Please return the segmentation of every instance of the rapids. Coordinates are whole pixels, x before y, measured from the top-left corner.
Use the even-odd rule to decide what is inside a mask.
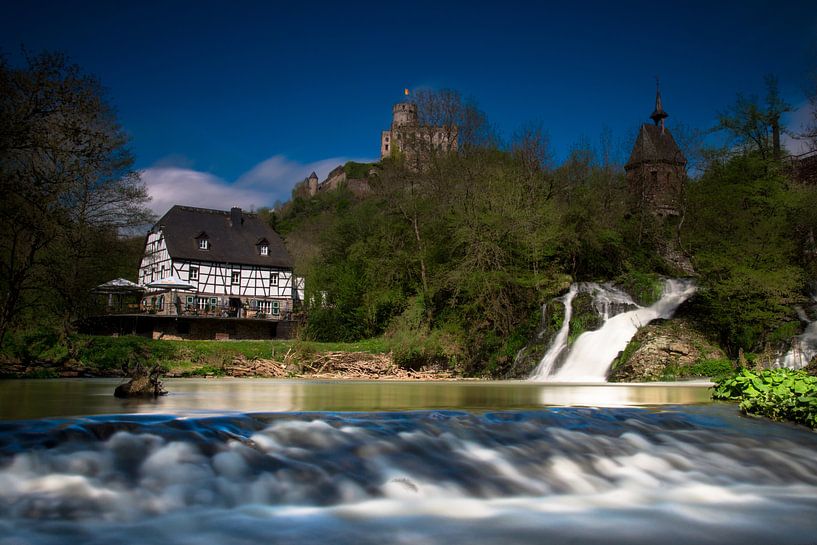
[[[237,414],[204,418],[157,415],[132,415],[0,422],[0,544],[244,544],[523,543],[681,544],[812,543],[817,529],[817,435],[800,428],[738,417],[732,406],[708,405],[664,409],[566,408],[485,413],[430,411],[387,413],[313,413]]]

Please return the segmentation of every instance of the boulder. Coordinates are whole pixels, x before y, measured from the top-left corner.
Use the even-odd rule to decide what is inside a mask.
[[[711,342],[686,319],[671,319],[669,320],[657,320],[639,330],[622,353],[614,361],[608,378],[609,382],[642,382],[708,376],[711,366],[702,365],[702,362],[717,360],[726,361],[726,353]]]
[[[127,383],[117,386],[114,392],[114,396],[120,398],[155,398],[162,395],[166,395],[167,393],[159,379],[161,369],[157,366],[148,369],[138,364],[134,370],[131,378]]]

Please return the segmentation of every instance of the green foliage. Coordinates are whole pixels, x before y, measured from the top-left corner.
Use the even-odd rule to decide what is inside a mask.
[[[345,173],[348,179],[361,179],[368,178],[369,172],[377,164],[373,163],[361,163],[350,161],[345,163],[343,167]]]
[[[704,359],[685,369],[683,376],[690,377],[707,377],[718,380],[731,375],[735,372],[735,365],[731,360],[724,358],[719,359]]]
[[[708,330],[714,333],[733,357],[740,351],[760,351],[773,337],[772,333],[791,320],[791,305],[800,299],[806,280],[801,264],[795,219],[798,193],[791,190],[788,181],[779,173],[776,164],[753,155],[735,157],[724,163],[713,165],[700,180],[690,185],[688,218],[684,234],[695,254],[695,265],[700,275],[700,289],[691,309],[696,319]]]
[[[787,420],[817,429],[817,377],[810,376],[802,370],[798,371],[783,368],[757,372],[742,368],[736,375],[718,381],[713,393],[715,399],[739,401],[741,410],[747,413],[756,414],[776,420]]]
[[[653,272],[645,272],[633,270],[618,277],[615,282],[620,287],[632,297],[635,302],[642,306],[649,306],[659,300],[663,291],[663,283],[660,275]]]

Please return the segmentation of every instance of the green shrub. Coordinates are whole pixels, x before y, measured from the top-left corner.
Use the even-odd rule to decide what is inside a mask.
[[[733,362],[725,357],[718,359],[705,359],[697,362],[688,368],[685,373],[686,376],[695,377],[709,377],[715,379],[720,379],[734,375],[735,370],[735,366]]]
[[[660,276],[654,273],[647,273],[636,271],[631,271],[617,278],[616,283],[636,301],[640,306],[647,306],[651,305],[660,299],[663,292],[663,282]]]
[[[787,420],[817,429],[817,378],[809,375],[801,370],[795,371],[783,368],[756,372],[744,368],[734,376],[717,381],[712,398],[739,401],[742,412],[765,416],[774,420]]]

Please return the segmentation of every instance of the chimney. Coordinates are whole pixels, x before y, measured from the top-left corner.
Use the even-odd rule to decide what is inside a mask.
[[[231,224],[233,228],[238,228],[243,224],[242,211],[240,207],[232,207],[230,211],[230,218]]]

